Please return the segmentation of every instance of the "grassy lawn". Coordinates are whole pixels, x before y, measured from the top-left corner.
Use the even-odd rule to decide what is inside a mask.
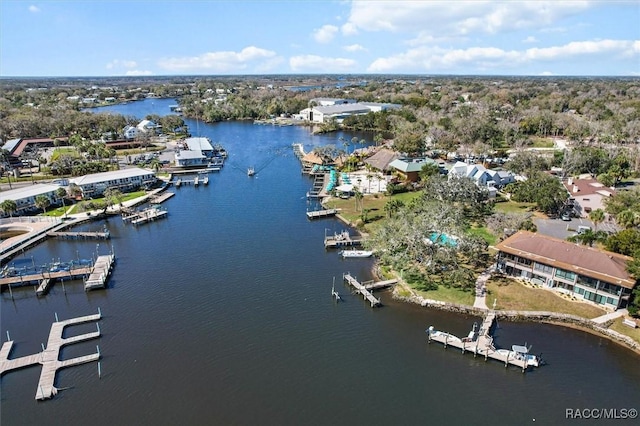
[[[545,138],[535,137],[531,139],[532,143],[531,147],[538,148],[553,148],[554,146],[554,141],[549,138]]]
[[[475,295],[471,292],[464,292],[460,290],[445,287],[441,285],[437,290],[425,291],[418,291],[414,290],[415,292],[424,298],[452,303],[473,306],[475,299]]]
[[[490,245],[495,245],[497,241],[497,237],[490,232],[486,227],[472,227],[467,230],[467,234],[477,236],[483,239]]]
[[[636,342],[640,343],[640,327],[635,328],[635,329],[625,325],[622,323],[623,319],[621,318],[617,318],[610,328],[611,329],[625,335],[630,337],[636,341]]]
[[[391,199],[397,199],[406,204],[411,200],[421,195],[421,192],[417,192],[411,192],[396,194],[390,197],[382,194],[372,195],[365,195],[362,200],[362,208],[368,210],[367,218],[367,222],[364,229],[369,232],[381,223],[382,220],[386,218],[386,213],[383,206]],[[325,203],[325,208],[334,208],[339,209],[340,215],[350,222],[354,224],[361,219],[362,211],[355,211],[355,200],[353,197],[349,199],[332,198]]]
[[[492,277],[487,284],[488,293],[487,300],[487,305],[492,308],[493,302],[497,297],[496,309],[505,310],[515,310],[546,311],[570,314],[590,319],[603,315],[606,311],[590,304],[582,302],[572,301],[549,290],[536,288],[523,284],[515,279],[503,277]]]
[[[508,213],[525,213],[533,211],[535,208],[535,203],[516,202],[512,201],[505,202],[495,203],[495,210],[499,212]]]

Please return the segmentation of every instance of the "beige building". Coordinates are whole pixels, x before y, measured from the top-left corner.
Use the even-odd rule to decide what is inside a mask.
[[[633,259],[630,257],[526,231],[520,231],[496,245],[499,251],[496,269],[509,275],[524,278],[534,283],[575,297],[582,300],[590,301],[602,307],[613,310],[626,307],[632,290],[636,284],[636,280],[631,277],[626,270],[627,263]]]

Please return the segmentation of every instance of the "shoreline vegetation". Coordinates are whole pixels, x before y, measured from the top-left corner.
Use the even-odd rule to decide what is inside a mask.
[[[600,325],[591,320],[609,312],[587,302],[572,300],[567,296],[560,295],[517,279],[493,274],[487,283],[487,294],[488,306],[496,299],[496,312],[498,317],[511,321],[524,321],[546,323],[581,330],[606,338],[631,350],[640,355],[640,332],[622,324],[621,318]],[[460,290],[440,287],[433,291],[421,291],[414,288],[405,281],[400,273],[386,268],[382,269],[377,261],[373,266],[372,275],[381,280],[392,278],[399,279],[391,294],[395,299],[429,308],[445,310],[480,316],[485,314],[486,310],[473,307],[474,294]],[[322,204],[327,208],[339,208],[339,213],[335,216],[346,225],[356,229],[365,237],[367,236],[366,224],[361,223],[358,213],[349,208],[352,201],[329,197]],[[376,196],[368,194],[370,204],[365,201],[365,205],[382,205],[393,197],[379,194]],[[405,200],[419,195],[415,193],[402,193]]]

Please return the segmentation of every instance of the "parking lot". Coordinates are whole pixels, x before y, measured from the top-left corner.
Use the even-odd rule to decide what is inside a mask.
[[[589,226],[592,230],[596,230],[593,222],[587,219],[579,218],[573,218],[569,221],[564,221],[559,218],[557,219],[548,219],[534,218],[533,221],[536,226],[539,233],[561,239],[565,239],[576,234],[579,226]],[[604,222],[599,224],[597,229],[610,233],[617,232],[616,228],[613,223]]]

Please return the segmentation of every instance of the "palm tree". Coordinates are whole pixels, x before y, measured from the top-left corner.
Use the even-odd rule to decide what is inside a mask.
[[[56,196],[60,198],[63,204],[64,216],[67,217],[66,207],[65,203],[65,199],[67,195],[67,191],[63,187],[59,187],[55,192]]]
[[[598,225],[603,222],[605,218],[605,214],[603,210],[601,209],[597,209],[589,213],[589,217],[592,222],[594,223],[594,227],[597,232]]]
[[[397,199],[391,199],[385,203],[384,208],[385,212],[387,212],[388,217],[391,218],[400,208],[404,206],[403,202]]]
[[[7,199],[0,203],[0,210],[5,213],[8,213],[12,218],[12,214],[16,212],[17,210],[17,203],[13,200]]]
[[[38,195],[35,199],[35,205],[39,208],[43,209],[43,214],[47,215],[46,214],[46,209],[50,206],[51,202],[49,198],[43,195]]]
[[[617,214],[616,221],[618,224],[626,229],[632,228],[640,223],[640,216],[632,210],[628,209],[624,210]]]

